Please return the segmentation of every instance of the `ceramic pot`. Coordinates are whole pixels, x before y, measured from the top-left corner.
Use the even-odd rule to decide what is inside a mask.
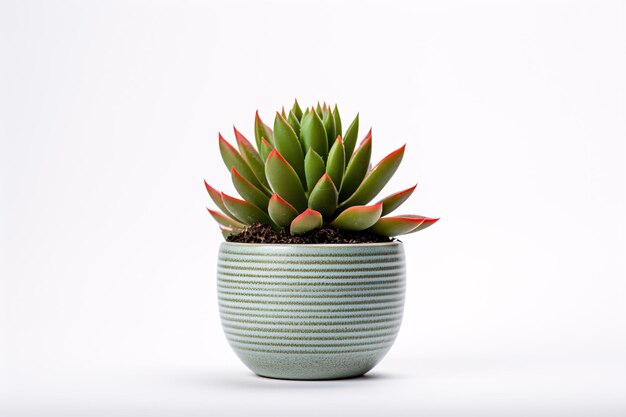
[[[283,244],[252,244],[223,242],[220,247],[218,266],[218,297],[222,325],[231,347],[246,366],[258,375],[275,378],[313,380],[347,378],[362,375],[372,369],[386,354],[395,340],[401,324],[405,294],[405,261],[403,245],[399,242],[367,244],[291,245]]]

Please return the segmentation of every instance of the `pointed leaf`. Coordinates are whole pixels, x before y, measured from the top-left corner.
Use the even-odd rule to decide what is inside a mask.
[[[278,226],[282,227],[286,227],[290,225],[293,220],[298,216],[298,211],[291,205],[285,200],[275,193],[269,200],[268,208],[268,212],[270,217]]]
[[[221,134],[219,134],[219,147],[222,158],[229,171],[230,171],[232,167],[235,167],[239,173],[249,181],[260,189],[264,189],[264,187],[254,173],[251,168],[238,151],[223,138]]]
[[[321,107],[319,102],[318,102],[314,110],[316,111],[320,118],[323,118],[324,111],[323,111],[322,107]]]
[[[269,155],[274,148],[265,138],[261,138],[261,145],[260,152],[263,159],[264,160],[266,160]]]
[[[307,199],[301,182],[296,172],[276,149],[273,149],[266,160],[266,175],[273,191],[286,200],[300,212],[307,208]]]
[[[385,236],[390,237],[411,233],[420,229],[425,222],[428,224],[423,227],[433,224],[439,219],[429,219],[423,216],[409,215],[401,215],[397,216],[390,216],[382,218],[372,226],[369,230],[373,233]]]
[[[269,201],[269,197],[238,173],[239,172],[233,167],[231,171],[231,175],[234,186],[243,199],[253,204],[266,213]]]
[[[337,136],[342,136],[342,125],[340,116],[339,111],[337,106],[336,104],[333,110],[333,115],[335,126],[335,132]]]
[[[270,188],[265,176],[264,165],[264,161],[251,143],[233,126],[234,131],[238,146],[241,155],[248,164],[257,178],[265,187]]]
[[[368,167],[371,156],[372,142],[371,130],[370,130],[348,163],[344,176],[342,185],[340,191],[340,201],[343,201],[350,197],[359,186],[365,177],[368,171]]]
[[[343,141],[339,135],[335,142],[330,150],[326,165],[326,172],[330,177],[338,189],[341,187],[343,177],[345,168],[345,157]]]
[[[286,115],[284,106],[282,106],[281,113],[280,113],[284,119],[287,119],[287,113]]]
[[[346,131],[345,135],[343,137],[345,150],[345,154],[346,162],[350,161],[351,158],[356,145],[358,135],[359,125],[359,116],[358,112],[355,118]]]
[[[256,223],[259,223],[275,227],[275,225],[268,215],[263,211],[251,203],[228,195],[222,192],[222,196],[224,203],[230,212],[234,214],[239,221],[248,225]]]
[[[222,199],[221,192],[220,192],[209,185],[206,181],[204,181],[205,187],[209,195],[212,200],[218,207],[223,212],[228,216],[230,217],[234,217],[228,210],[224,204]]]
[[[424,221],[421,224],[411,231],[408,233],[414,233],[422,230],[432,225],[437,222],[440,218],[432,218],[421,216],[415,215],[411,215],[411,217],[419,218],[423,218]]]
[[[315,229],[320,228],[323,224],[323,220],[322,215],[318,212],[314,210],[308,208],[295,218],[292,222],[290,228],[290,233],[293,235],[305,233]]]
[[[300,124],[299,120],[296,115],[294,115],[293,111],[290,111],[287,120],[297,136],[299,137],[300,131]]]
[[[307,152],[311,148],[317,152],[325,161],[328,153],[328,143],[325,129],[322,121],[315,111],[313,111],[303,116],[300,131],[300,137],[304,145]]]
[[[255,117],[255,128],[254,126],[255,137],[258,149],[261,149],[261,138],[265,138],[270,144],[273,144],[273,133],[270,127],[263,123],[261,119],[257,110]]]
[[[308,203],[308,207],[321,213],[323,217],[327,219],[333,215],[337,207],[338,193],[336,188],[331,178],[328,174],[324,174],[314,187],[309,196]]]
[[[382,212],[382,203],[378,203],[371,206],[352,206],[342,212],[331,224],[339,229],[351,231],[361,231],[369,228],[375,224],[379,219]]]
[[[294,104],[291,110],[295,116],[298,120],[299,121],[301,121],[303,114],[302,110],[299,105],[296,99],[294,102]]]
[[[306,180],[304,169],[304,156],[301,145],[298,138],[293,129],[285,119],[277,112],[274,124],[274,143],[276,148],[280,153],[294,169],[298,175],[302,183],[305,184]]]
[[[237,235],[243,232],[243,229],[233,227],[223,226],[220,225],[219,227],[224,238],[225,239],[232,235]]]
[[[304,165],[305,163],[305,171],[307,188],[310,193],[315,185],[325,172],[325,165],[323,160],[311,147],[306,155]]]
[[[218,211],[206,208],[211,215],[219,224],[224,226],[231,227],[244,228],[246,225]]]
[[[383,203],[383,211],[381,216],[384,216],[390,213],[396,209],[411,196],[417,185],[418,184],[405,190],[400,191],[390,195],[379,201]]]
[[[323,119],[323,123],[326,131],[328,147],[330,149],[335,141],[337,136],[335,132],[335,124],[333,114],[329,111],[325,111]]]
[[[381,160],[367,175],[361,184],[353,194],[347,200],[342,203],[342,207],[349,207],[355,205],[367,204],[379,193],[389,180],[393,176],[402,160],[405,148],[405,144],[402,147],[391,153]]]

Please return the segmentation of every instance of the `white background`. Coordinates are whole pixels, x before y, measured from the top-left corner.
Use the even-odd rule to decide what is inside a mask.
[[[626,7],[623,1],[344,2],[38,1],[0,2],[0,256],[0,416],[146,416],[311,415],[614,416],[626,414],[626,270],[625,266],[626,160]],[[401,334],[388,356],[368,377],[349,381],[294,382],[260,379],[245,369],[228,347],[219,325],[215,285],[216,251],[222,237],[204,209],[209,204],[202,178],[227,191],[234,191],[218,153],[217,131],[232,139],[233,122],[250,138],[255,109],[269,122],[280,104],[290,105],[296,96],[304,105],[321,100],[337,102],[347,120],[360,110],[362,131],[374,126],[374,160],[407,142],[405,161],[387,191],[420,183],[404,211],[443,218],[436,226],[405,238],[409,273],[406,315]]]

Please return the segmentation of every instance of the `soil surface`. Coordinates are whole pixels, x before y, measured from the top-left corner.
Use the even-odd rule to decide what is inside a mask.
[[[390,238],[365,232],[351,232],[338,229],[332,226],[326,225],[319,229],[299,235],[291,235],[287,229],[282,229],[279,233],[267,225],[255,224],[248,227],[241,233],[237,235],[232,235],[227,238],[227,242],[252,243],[285,244],[338,244],[379,243],[390,242],[394,240]]]

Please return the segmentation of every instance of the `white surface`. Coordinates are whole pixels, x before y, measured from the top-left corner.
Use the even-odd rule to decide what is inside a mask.
[[[625,200],[626,194],[626,23],[624,2],[307,2],[57,2],[5,1],[0,4],[0,416],[168,415],[380,415],[390,409],[396,415],[582,415],[605,416],[626,414]],[[217,152],[217,130],[232,138],[232,122],[250,136],[254,109],[269,121],[273,110],[296,97],[304,104],[320,99],[338,103],[346,119],[360,110],[363,130],[374,126],[374,160],[407,142],[405,161],[388,191],[421,182],[404,211],[443,217],[434,228],[405,238],[409,255],[408,305],[401,335],[388,357],[367,379],[322,383],[272,381],[251,376],[229,350],[218,323],[214,276],[216,251],[220,236],[204,209],[208,202],[201,178],[233,191]]]

